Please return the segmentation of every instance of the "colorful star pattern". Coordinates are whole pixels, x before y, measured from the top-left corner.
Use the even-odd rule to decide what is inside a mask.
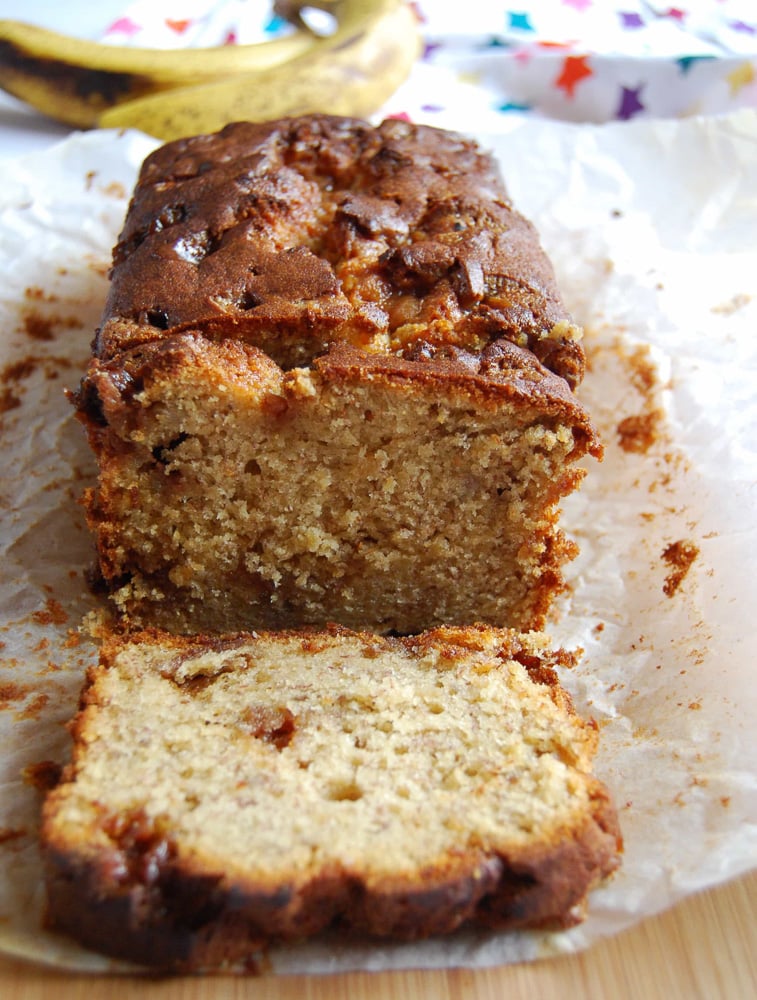
[[[680,72],[684,75],[689,73],[692,67],[699,62],[708,61],[715,58],[714,56],[710,55],[691,55],[677,58],[675,61],[679,67]]]
[[[621,24],[624,29],[638,29],[644,27],[644,21],[638,13],[634,12],[620,12],[619,17],[621,21]]]
[[[534,55],[534,48],[530,46],[523,46],[513,51],[512,56],[517,63],[524,65],[530,62]]]
[[[531,110],[532,106],[527,104],[512,102],[507,102],[498,106],[498,111],[503,113],[520,112],[526,112]]]
[[[264,30],[266,34],[274,34],[282,30],[286,25],[286,21],[281,17],[277,15],[273,15],[264,26]]]
[[[754,82],[757,77],[757,72],[754,65],[750,62],[744,62],[731,72],[726,78],[729,84],[731,95],[735,96],[740,90]]]
[[[168,28],[177,34],[181,34],[185,33],[192,23],[191,19],[185,19],[177,20],[166,18],[165,22]]]
[[[621,87],[621,95],[618,110],[615,117],[619,120],[627,121],[646,108],[640,99],[640,95],[643,88],[643,84],[636,88]]]
[[[408,0],[408,5],[411,9],[417,20],[419,24],[426,24],[426,18],[418,3],[413,0]]]
[[[565,91],[566,95],[570,98],[574,97],[576,86],[583,80],[593,75],[593,70],[587,65],[588,55],[580,56],[567,56],[564,61],[562,70],[555,82],[556,87]]]
[[[457,77],[460,82],[468,85],[475,86],[479,84],[481,80],[481,76],[480,73],[472,70],[466,70],[457,74]]]
[[[429,41],[424,44],[422,56],[423,60],[429,60],[436,52],[443,47],[438,43]]]
[[[117,19],[107,28],[107,33],[120,34],[130,36],[137,34],[142,30],[141,26],[128,17],[124,16]]]
[[[458,121],[446,121],[460,113],[464,127],[497,129],[496,117],[484,122],[486,116],[519,112],[564,116],[573,121],[626,121],[637,116],[666,118],[688,114],[719,114],[741,107],[757,107],[757,0],[753,0],[756,14],[741,0],[711,0],[706,6],[685,0],[650,3],[622,0],[615,3],[592,0],[552,0],[551,4],[529,0],[501,4],[486,0],[471,0],[466,4],[441,4],[436,0],[407,0],[421,32],[423,69],[398,91],[397,100],[408,104],[385,108],[384,114],[430,116],[442,127],[461,127]],[[197,0],[191,6],[184,0],[156,4],[153,0],[123,0],[122,12],[103,33],[103,39],[116,44],[158,48],[181,45],[242,45],[289,32],[289,24],[270,6],[253,25],[252,4]],[[222,7],[239,8],[231,17]]]
[[[518,30],[530,32],[534,31],[533,25],[527,12],[508,12],[508,18],[509,28],[512,30]]]

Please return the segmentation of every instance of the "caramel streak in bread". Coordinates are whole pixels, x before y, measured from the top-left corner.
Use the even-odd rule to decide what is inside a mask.
[[[362,122],[318,116],[261,125],[238,124],[215,134],[168,144],[147,158],[115,253],[111,290],[94,357],[75,400],[99,463],[99,481],[85,501],[97,544],[100,570],[119,612],[134,626],[156,625],[180,632],[341,624],[410,634],[443,623],[540,628],[563,581],[561,566],[576,550],[558,530],[558,504],[582,479],[581,457],[601,450],[588,416],[571,391],[583,372],[583,353],[532,227],[512,209],[491,158],[461,136],[392,120],[374,128]]]
[[[92,948],[154,968],[181,971],[247,962],[260,947],[337,928],[342,933],[408,939],[446,934],[471,923],[493,928],[569,926],[581,918],[588,891],[617,867],[621,841],[610,795],[590,771],[597,740],[596,726],[577,717],[553,670],[567,654],[551,651],[544,636],[481,628],[443,628],[401,640],[332,627],[327,630],[183,638],[153,631],[106,643],[99,666],[91,670],[74,726],[74,759],[45,803],[42,832],[51,925]]]

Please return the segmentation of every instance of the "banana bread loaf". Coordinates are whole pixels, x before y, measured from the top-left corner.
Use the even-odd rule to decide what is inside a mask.
[[[492,158],[461,136],[392,120],[375,128],[355,120],[315,116],[262,124],[236,124],[217,134],[169,143],[146,159],[114,257],[111,288],[93,359],[75,400],[101,467],[99,481],[86,500],[103,576],[117,607],[135,626],[156,624],[177,631],[340,624],[409,633],[439,624],[482,622],[538,629],[562,584],[561,567],[574,550],[557,528],[558,502],[580,482],[579,458],[601,450],[588,416],[571,392],[584,372],[579,330],[565,311],[533,228],[511,206]]]
[[[590,773],[598,730],[577,716],[553,669],[567,654],[550,651],[544,636],[485,628],[441,628],[409,639],[332,629],[187,638],[154,631],[105,643],[100,663],[89,675],[75,724],[73,760],[44,805],[42,843],[46,866],[50,923],[92,948],[157,969],[184,970],[246,962],[262,946],[338,928],[339,932],[407,939],[448,933],[468,923],[495,928],[568,926],[581,918],[588,890],[616,868],[621,844],[616,815],[605,787]]]

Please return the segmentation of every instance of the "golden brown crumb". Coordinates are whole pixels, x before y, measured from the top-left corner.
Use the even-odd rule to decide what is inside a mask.
[[[699,554],[699,548],[695,543],[689,540],[678,540],[668,545],[662,553],[662,558],[671,568],[663,583],[663,591],[667,597],[672,597],[678,590],[694,562]]]
[[[659,409],[654,409],[649,411],[629,416],[620,421],[617,426],[617,432],[621,448],[626,452],[645,453],[659,440],[659,429],[664,419],[664,413]]]
[[[31,616],[33,621],[40,625],[57,624],[65,624],[68,620],[68,614],[57,599],[51,597],[46,600],[44,609],[34,612]]]

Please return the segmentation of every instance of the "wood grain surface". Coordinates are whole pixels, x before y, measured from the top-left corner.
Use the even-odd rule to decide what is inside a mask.
[[[676,907],[578,955],[483,970],[419,971],[344,974],[339,976],[238,978],[232,977],[155,979],[106,977],[65,974],[0,957],[0,999],[9,1000],[244,1000],[390,1000],[616,1000],[753,1000],[757,995],[757,871],[721,887],[690,897]]]

